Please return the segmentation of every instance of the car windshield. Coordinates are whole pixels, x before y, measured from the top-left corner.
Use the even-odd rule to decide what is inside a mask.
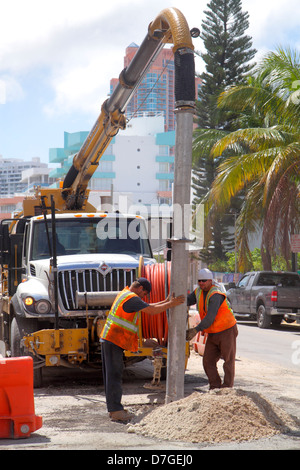
[[[146,227],[143,219],[119,217],[113,218],[111,217],[95,218],[78,217],[73,219],[56,219],[56,245],[57,255],[89,254],[90,253],[108,253],[138,255],[142,255],[146,257],[152,257],[151,247],[148,240]],[[31,259],[35,260],[49,257],[49,246],[45,223],[43,220],[34,222],[32,253]],[[52,239],[52,228],[51,221],[48,221],[48,229],[50,244]]]

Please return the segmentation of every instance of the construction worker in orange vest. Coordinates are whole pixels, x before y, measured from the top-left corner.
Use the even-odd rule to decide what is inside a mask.
[[[106,396],[107,409],[112,421],[128,422],[133,416],[124,409],[121,403],[122,393],[123,351],[126,350],[134,352],[138,350],[138,328],[139,316],[138,311],[142,311],[150,315],[155,315],[184,302],[185,298],[183,295],[175,297],[174,295],[160,302],[150,304],[142,300],[145,296],[151,292],[151,284],[146,278],[140,278],[133,282],[131,286],[124,289],[118,294],[112,306],[100,336],[102,355],[103,378]]]
[[[200,270],[198,274],[198,286],[195,291],[188,295],[187,300],[188,305],[197,305],[201,321],[196,327],[187,330],[186,338],[189,342],[200,330],[208,334],[205,346],[203,358],[203,366],[209,382],[210,389],[225,387],[233,387],[234,382],[235,370],[236,339],[238,331],[235,318],[226,297],[226,293],[221,290],[217,283],[213,282],[213,275],[211,271],[205,268]],[[221,357],[224,361],[223,367],[224,373],[223,385],[217,368],[217,363]]]

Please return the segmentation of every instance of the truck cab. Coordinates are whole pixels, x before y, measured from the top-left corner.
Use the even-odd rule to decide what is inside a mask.
[[[59,328],[72,329],[87,329],[92,338],[87,338],[88,348],[85,355],[81,355],[79,362],[101,362],[100,355],[99,335],[115,295],[125,287],[130,285],[136,278],[141,256],[145,265],[155,263],[148,237],[145,220],[141,216],[115,213],[93,213],[73,212],[55,214],[55,232],[57,269],[57,304]],[[8,286],[7,292],[2,291],[2,310],[5,316],[4,322],[6,326],[4,336],[10,336],[4,340],[11,348],[10,355],[17,356],[23,354],[22,341],[23,336],[41,330],[53,328],[55,323],[55,309],[53,251],[51,215],[40,215],[20,220],[22,227],[18,236],[18,255],[15,265],[11,264],[14,246],[11,242],[16,234],[10,234],[6,231],[8,254],[6,261],[10,261],[6,270],[3,265],[2,274],[8,273],[9,283],[2,282],[3,289]],[[90,293],[101,292],[108,294],[99,305],[91,307],[80,306],[76,300],[78,293]],[[11,298],[10,302],[3,300]],[[71,360],[76,361],[72,355]]]
[[[65,213],[56,215],[56,242],[58,285],[58,299],[59,317],[67,319],[85,317],[85,312],[78,308],[75,301],[76,291],[84,292],[103,291],[119,291],[135,280],[135,271],[139,264],[139,259],[142,255],[146,263],[154,261],[146,229],[145,220],[139,216],[99,213]],[[51,289],[51,267],[52,227],[50,221],[50,216],[35,216],[30,219],[25,226],[22,256],[22,281],[18,286],[13,299],[15,314],[22,317],[43,319],[52,322],[54,317],[53,301]]]

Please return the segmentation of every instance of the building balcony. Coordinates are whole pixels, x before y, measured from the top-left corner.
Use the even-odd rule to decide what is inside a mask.
[[[61,168],[56,168],[51,170],[49,174],[49,177],[54,178],[60,178],[66,175],[67,170],[64,166],[64,168],[59,167]]]
[[[156,162],[161,163],[159,162],[174,163],[174,155],[159,155],[161,156],[156,156]]]
[[[107,178],[114,179],[116,176],[115,172],[106,172],[96,171],[93,175],[92,177],[95,178]]]
[[[64,149],[66,149],[70,151],[72,151],[72,153],[78,152],[86,139],[89,133],[88,131],[80,131],[78,132],[71,133],[67,132],[64,132]]]
[[[50,148],[49,151],[49,162],[52,163],[60,163],[67,158],[67,156],[64,148]]]
[[[174,174],[173,172],[171,173],[156,173],[156,179],[161,180],[172,180],[173,182],[174,178]]]

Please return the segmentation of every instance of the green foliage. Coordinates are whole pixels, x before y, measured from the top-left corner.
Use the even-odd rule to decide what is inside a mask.
[[[222,272],[235,273],[235,251],[226,253],[227,261],[221,260],[216,260],[208,265],[209,269],[214,272]],[[259,248],[255,248],[249,255],[249,262],[247,270],[260,271],[264,270],[263,262],[262,260],[261,251]],[[282,255],[277,255],[272,256],[271,270],[276,271],[286,271],[290,269],[286,261]],[[298,268],[300,271],[300,253],[298,253]],[[239,253],[237,253],[237,260],[239,257]]]
[[[252,47],[252,39],[244,33],[249,27],[249,16],[247,12],[242,12],[241,0],[211,0],[208,4],[208,10],[204,11],[205,17],[202,23],[201,34],[206,51],[200,54],[205,64],[206,70],[201,76],[203,81],[197,106],[198,114],[199,118],[198,122],[200,128],[212,129],[230,127],[227,114],[219,110],[216,105],[219,94],[227,87],[237,83],[241,83],[253,66],[249,63],[253,58],[256,52]]]
[[[257,127],[249,127],[229,133],[218,141],[212,149],[212,155],[219,159],[221,155],[231,153],[230,157],[225,158],[220,165],[209,195],[210,206],[214,212],[226,212],[231,205],[232,198],[244,192],[245,198],[237,222],[237,243],[240,251],[239,262],[240,269],[244,271],[249,263],[249,237],[258,229],[262,229],[262,258],[264,269],[271,269],[279,252],[284,258],[289,270],[291,256],[289,239],[291,234],[300,232],[300,205],[299,200],[300,178],[300,119],[299,90],[295,90],[295,85],[299,85],[300,71],[299,54],[279,48],[277,52],[267,54],[258,67],[254,77],[249,78],[247,85],[233,86],[219,96],[219,107],[238,113],[258,116],[257,124],[262,123]],[[282,263],[278,258],[277,263],[280,267]]]
[[[244,82],[246,75],[254,66],[250,63],[256,52],[252,47],[252,39],[244,33],[249,28],[248,13],[242,12],[241,0],[211,0],[207,6],[201,29],[205,50],[201,55],[205,65],[205,72],[200,76],[202,83],[199,95],[199,99],[196,103],[197,115],[196,121],[199,127],[195,132],[195,138],[193,144],[193,170],[192,187],[194,191],[194,207],[204,201],[211,188],[216,176],[218,167],[225,157],[231,154],[225,152],[218,158],[210,158],[211,150],[217,141],[241,124],[241,120],[237,120],[237,114],[222,108],[218,108],[217,101],[220,93],[230,86],[239,83]],[[232,217],[214,212],[207,222],[205,229],[205,245],[206,251],[201,255],[204,260],[213,262],[220,258],[226,262],[226,254],[233,246],[233,238],[228,229],[234,225]],[[238,212],[241,203],[238,196],[232,203],[230,212]]]

